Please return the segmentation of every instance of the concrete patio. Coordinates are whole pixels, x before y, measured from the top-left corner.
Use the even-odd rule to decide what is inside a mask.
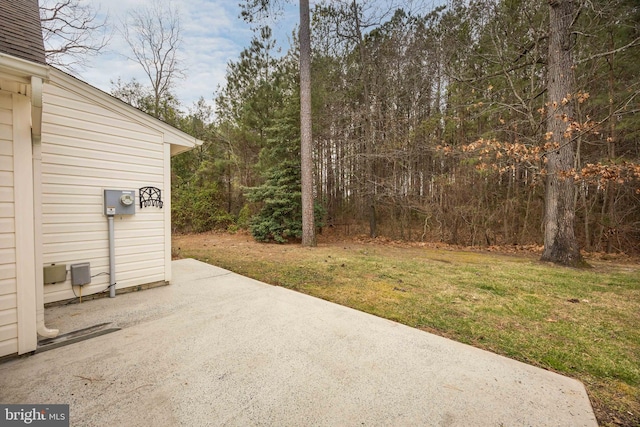
[[[322,300],[262,283],[192,259],[173,261],[173,285],[94,301],[46,309],[47,326],[66,332],[106,322],[122,329],[66,346],[0,364],[0,403],[70,403],[71,426],[243,426],[247,425],[326,426],[597,426],[584,386],[576,380]]]

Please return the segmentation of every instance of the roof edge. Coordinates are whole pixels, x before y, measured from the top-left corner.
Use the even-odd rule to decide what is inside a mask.
[[[38,77],[46,81],[49,77],[50,66],[33,62],[11,55],[3,53],[0,53],[0,71],[21,77]]]

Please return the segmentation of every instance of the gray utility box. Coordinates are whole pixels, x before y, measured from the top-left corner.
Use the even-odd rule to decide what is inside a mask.
[[[108,216],[121,215],[131,215],[135,214],[135,190],[104,190],[104,214]]]
[[[80,286],[91,283],[90,263],[87,262],[83,263],[79,263],[70,265],[71,277],[72,285],[76,286]]]

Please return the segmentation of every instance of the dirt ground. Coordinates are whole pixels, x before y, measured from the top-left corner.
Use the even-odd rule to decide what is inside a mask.
[[[447,244],[442,242],[414,242],[393,240],[383,237],[371,238],[365,235],[345,235],[338,232],[325,231],[317,236],[318,248],[343,248],[346,244],[352,249],[359,249],[371,246],[398,248],[424,248],[450,250],[473,251],[502,254],[519,255],[535,258],[541,256],[543,249],[543,245],[522,245],[473,247]],[[279,258],[287,260],[287,252],[293,257],[295,252],[282,250],[300,247],[299,242],[293,242],[288,244],[268,243],[257,242],[247,231],[232,233],[214,231],[205,233],[176,235],[172,236],[173,244],[174,258],[179,258],[181,245],[187,248],[203,247],[220,245],[233,251],[253,253],[253,254],[268,253],[275,250],[279,252]],[[582,252],[587,261],[621,264],[640,264],[640,256],[621,253],[608,254],[599,252]]]

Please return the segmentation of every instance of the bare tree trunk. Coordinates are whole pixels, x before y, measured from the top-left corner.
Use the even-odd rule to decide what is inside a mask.
[[[615,157],[615,119],[613,97],[614,99],[614,85],[615,81],[614,70],[614,55],[613,51],[615,46],[612,30],[610,32],[610,48],[612,52],[607,59],[609,67],[609,82],[608,86],[609,96],[609,116],[608,120],[609,126],[608,149],[608,161],[613,164]],[[615,207],[615,186],[613,182],[609,182],[607,186],[607,198],[606,202],[608,206],[608,216],[607,220],[610,230],[614,230],[617,226],[615,218],[616,214]],[[606,253],[611,253],[613,249],[613,234],[608,233]]]
[[[312,247],[317,245],[315,233],[314,216],[313,183],[313,163],[312,156],[313,152],[311,106],[311,70],[310,35],[309,0],[300,0],[300,83],[301,123],[301,173],[302,207],[302,245]]]
[[[572,101],[574,76],[574,65],[571,53],[572,46],[571,29],[574,18],[575,7],[574,0],[548,0],[550,15],[548,81],[549,102],[547,116],[547,130],[552,146],[547,153],[547,176],[546,180],[544,250],[541,259],[569,266],[580,266],[584,264],[574,232],[575,208],[575,191],[572,170],[575,165],[575,153],[572,133],[569,128],[574,114]]]
[[[354,18],[355,31],[358,42],[358,50],[360,62],[360,76],[362,81],[363,89],[364,118],[365,122],[363,129],[364,136],[363,139],[364,149],[365,179],[364,190],[366,194],[365,199],[365,209],[368,215],[369,223],[369,234],[372,238],[377,237],[377,216],[376,207],[375,184],[373,170],[373,120],[371,110],[371,105],[368,69],[366,62],[364,41],[358,9],[357,1],[353,0],[351,8]]]

